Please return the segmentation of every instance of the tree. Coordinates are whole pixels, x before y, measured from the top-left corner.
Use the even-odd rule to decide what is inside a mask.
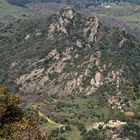
[[[57,137],[59,133],[59,129],[57,127],[55,130],[54,128],[51,132],[51,136],[53,137]]]
[[[5,125],[3,124],[11,123],[11,122],[19,120],[21,118],[22,114],[21,110],[18,108],[19,98],[14,96],[11,96],[8,92],[4,87],[0,86],[0,118],[1,126]]]

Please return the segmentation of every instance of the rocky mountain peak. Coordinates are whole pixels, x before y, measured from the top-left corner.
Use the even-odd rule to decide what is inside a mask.
[[[98,17],[91,17],[87,16],[87,17],[83,15],[79,14],[71,7],[65,7],[59,12],[58,12],[53,21],[50,25],[49,28],[48,33],[48,39],[52,39],[56,38],[53,36],[57,33],[59,33],[64,34],[68,36],[69,35],[73,33],[71,32],[76,32],[76,30],[79,30],[84,37],[89,39],[86,40],[88,41],[86,45],[88,47],[90,47],[90,43],[95,41],[96,39],[96,35],[98,31],[99,25],[99,21]],[[76,46],[80,46],[81,42],[79,39],[77,43],[78,45]],[[76,28],[78,27],[79,29]]]
[[[49,34],[48,39],[49,39],[53,38],[53,34],[57,32],[60,32],[65,34],[68,35],[69,31],[69,26],[73,26],[74,24],[74,20],[76,16],[76,14],[75,10],[71,7],[64,7],[61,11],[57,13],[57,16],[55,21],[50,25],[49,30]]]
[[[66,18],[70,20],[74,19],[75,15],[76,17],[76,13],[75,10],[70,6],[66,6],[68,7],[64,7],[59,13],[63,15],[61,16],[64,18]]]

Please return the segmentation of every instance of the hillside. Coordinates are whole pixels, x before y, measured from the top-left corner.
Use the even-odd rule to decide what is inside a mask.
[[[104,138],[109,139],[118,138],[134,140],[139,138],[139,119],[137,120],[139,115],[140,81],[140,42],[128,33],[122,28],[109,27],[96,16],[92,17],[82,14],[77,13],[72,7],[66,7],[59,12],[46,18],[22,20],[7,24],[8,25],[0,24],[0,82],[6,86],[14,94],[18,95],[22,101],[21,107],[29,113],[32,106],[36,105],[40,111],[43,118],[52,118],[52,120],[40,120],[40,124],[38,127],[43,131],[47,132],[54,139],[60,138],[71,139],[75,135],[77,136],[75,140],[85,139],[97,139],[101,140]],[[66,129],[58,126],[67,126]]]
[[[81,0],[83,1],[79,0],[23,0],[25,1],[21,0],[6,0],[9,2],[13,4],[20,5],[22,6],[28,3],[36,3],[40,2],[51,3],[49,2],[56,3],[62,3],[71,4],[76,6],[77,4],[77,6],[84,5],[88,6],[89,4],[89,6],[93,5],[97,5],[102,3],[106,3],[107,1],[107,3],[114,2],[118,3],[122,1],[120,0]],[[121,0],[124,2],[128,2],[140,4],[139,0]]]
[[[9,3],[5,0],[0,0],[0,20],[8,21],[11,20],[9,21],[15,20],[21,18],[26,18],[30,16],[31,16],[31,12],[29,12],[26,8],[26,10],[22,7],[16,6]]]

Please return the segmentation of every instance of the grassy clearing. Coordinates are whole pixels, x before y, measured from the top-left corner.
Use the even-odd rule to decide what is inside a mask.
[[[85,98],[77,97],[71,100],[72,99],[67,99],[63,101],[58,102],[57,106],[56,107],[56,111],[60,112],[64,112],[70,115],[68,117],[67,115],[67,119],[70,121],[73,120],[77,120],[86,125],[84,126],[88,126],[92,123],[97,121],[106,120],[108,119],[109,111],[109,109],[102,104],[99,99],[95,96]]]
[[[28,103],[28,105],[27,110],[29,107],[30,109],[32,105],[36,105],[39,109],[47,109],[51,110],[51,108],[53,113],[54,111],[57,116],[61,115],[62,119],[60,123],[60,120],[56,121],[51,121],[54,119],[45,119],[48,121],[42,121],[39,126],[39,130],[40,129],[43,131],[47,130],[48,133],[51,134],[51,131],[55,129],[60,128],[60,124],[65,125],[70,125],[71,129],[71,131],[63,133],[59,133],[59,137],[63,137],[67,139],[68,140],[79,140],[81,139],[79,129],[78,131],[77,124],[71,122],[75,122],[79,121],[79,123],[84,123],[86,128],[87,127],[90,126],[93,122],[107,120],[109,116],[109,109],[103,105],[100,101],[97,96],[91,96],[86,98],[82,97],[79,97],[69,98],[61,100],[55,101],[45,101],[45,99],[39,100],[35,103],[30,103],[30,107]],[[63,122],[63,120],[66,120],[67,118],[68,122]]]
[[[86,98],[80,97],[76,97],[72,99],[70,98],[62,100],[59,100],[55,102],[48,102],[41,100],[35,103],[36,106],[41,109],[48,109],[54,111],[59,115],[63,116],[63,117],[68,119],[69,121],[74,120],[78,120],[82,122],[88,126],[90,123],[94,122],[108,119],[109,115],[109,109],[100,102],[100,98],[99,100],[96,96],[91,96]]]

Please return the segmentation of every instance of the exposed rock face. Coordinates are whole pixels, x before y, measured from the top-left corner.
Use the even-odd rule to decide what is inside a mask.
[[[53,38],[53,34],[57,32],[60,32],[65,34],[68,35],[69,31],[67,27],[70,25],[73,25],[74,23],[74,19],[76,15],[75,10],[71,7],[67,7],[63,9],[56,15],[59,17],[57,22],[56,20],[56,23],[52,23],[49,28],[49,30],[48,39],[49,39]]]
[[[17,84],[22,84],[29,80],[31,80],[37,77],[41,77],[40,76],[44,70],[45,69],[36,69],[34,70],[29,74],[22,75],[18,80],[17,78]]]
[[[60,60],[59,59],[59,54],[56,49],[53,49],[52,51],[48,53],[47,58],[50,59],[51,58]]]
[[[82,48],[82,44],[78,39],[76,42],[76,46],[80,48]]]
[[[25,38],[25,40],[27,40],[31,37],[30,36],[28,33]]]
[[[54,71],[58,73],[64,72],[63,71],[65,65],[63,61],[61,61],[59,62],[58,63],[56,66]]]
[[[69,20],[73,20],[76,15],[75,10],[71,7],[67,7],[62,10],[62,15],[63,17],[68,19]]]
[[[97,87],[100,83],[101,81],[102,76],[101,78],[101,73],[99,72],[97,72],[95,76],[95,82]]]

